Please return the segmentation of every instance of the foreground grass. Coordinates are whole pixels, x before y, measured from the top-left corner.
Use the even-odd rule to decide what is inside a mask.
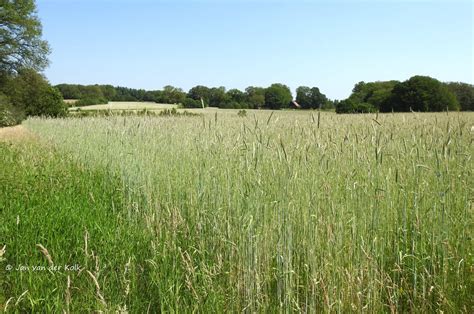
[[[90,234],[94,227],[103,232],[110,226],[116,238],[107,238],[107,232],[99,236],[102,250],[106,249],[119,274],[131,255],[143,271],[136,274],[136,280],[143,283],[143,291],[128,298],[127,309],[141,313],[145,304],[154,310],[219,312],[232,311],[281,311],[454,312],[472,312],[474,287],[472,246],[473,144],[470,129],[474,119],[472,114],[337,115],[302,112],[254,112],[244,119],[236,114],[211,114],[199,117],[114,117],[52,120],[36,119],[27,121],[26,126],[46,142],[51,143],[58,154],[44,171],[48,179],[76,164],[84,174],[69,176],[71,192],[77,187],[86,204],[91,192],[96,200],[103,200],[104,207],[90,207],[106,217],[102,221],[85,214],[84,221]],[[99,284],[110,290],[102,294],[109,310],[124,306],[118,296],[123,295],[123,284],[118,280]],[[68,214],[78,201],[71,197],[58,203],[55,192],[45,196],[42,211],[51,215],[53,204],[70,202],[71,206],[59,206]],[[90,278],[84,276],[90,290],[76,292],[90,296],[85,303],[86,308],[104,309]],[[17,209],[26,207],[23,193],[11,196],[17,205],[7,207],[10,219],[6,225],[14,229]],[[148,243],[142,248],[129,247],[122,256],[120,245],[135,237],[149,239],[131,242]],[[63,288],[49,293],[58,301],[42,303],[58,308],[64,298]],[[7,283],[22,286],[12,295],[17,298],[26,288],[17,277],[9,277]],[[48,228],[65,228],[67,221],[55,220]],[[77,239],[84,239],[84,229],[82,225],[77,231]],[[23,251],[39,242],[36,237],[32,244],[20,246]],[[38,182],[38,188],[49,185],[48,180]],[[110,188],[113,192],[114,206],[107,194]],[[37,296],[45,296],[44,290],[34,289]],[[26,183],[18,181],[15,186],[25,189]],[[83,240],[74,247],[83,252]],[[99,173],[100,177],[88,177],[92,173]],[[12,157],[10,165],[19,162]],[[26,164],[37,164],[30,158]]]
[[[122,210],[122,191],[118,190],[115,179],[98,170],[88,170],[64,155],[60,156],[55,151],[34,142],[23,142],[14,144],[0,143],[0,205],[2,220],[0,227],[1,241],[6,246],[1,265],[1,285],[0,302],[2,308],[20,312],[91,312],[97,310],[125,310],[128,306],[143,312],[154,302],[153,280],[145,260],[150,257],[150,237],[141,227],[124,216]]]

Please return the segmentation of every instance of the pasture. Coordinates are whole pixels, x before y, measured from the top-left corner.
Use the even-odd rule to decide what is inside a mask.
[[[160,104],[153,102],[138,102],[114,101],[110,101],[106,104],[94,105],[89,106],[75,107],[74,106],[69,108],[69,111],[77,111],[80,107],[80,110],[159,110],[177,108],[177,105],[167,104]]]
[[[21,312],[47,309],[51,311],[214,312],[472,312],[474,290],[473,203],[474,187],[473,138],[474,113],[428,113],[341,115],[311,111],[249,111],[243,118],[235,111],[205,110],[202,116],[176,117],[124,117],[118,116],[54,119],[30,118],[22,124],[30,135],[23,141],[0,140],[1,193],[0,199],[3,221],[0,227],[3,243],[0,304],[9,310]],[[33,266],[62,266],[62,270],[35,271]],[[64,270],[67,265],[78,265],[79,270]]]

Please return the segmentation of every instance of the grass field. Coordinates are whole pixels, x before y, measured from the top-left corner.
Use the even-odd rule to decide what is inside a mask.
[[[98,117],[59,119],[29,119],[24,124],[24,136],[0,137],[0,207],[3,220],[0,226],[2,252],[0,305],[5,309],[20,312],[129,311],[135,313],[162,312],[423,312],[472,313],[474,289],[473,204],[474,186],[473,139],[474,113],[337,115],[332,113],[249,111],[245,118],[233,112],[213,110],[201,116],[179,117]],[[39,271],[32,266],[43,266],[47,270]]]
[[[96,105],[77,107],[73,107],[69,108],[70,111],[74,111],[80,108],[80,110],[145,110],[143,109],[152,110],[157,110],[177,108],[177,105],[167,104],[160,104],[153,102],[115,102],[111,101],[106,104]]]

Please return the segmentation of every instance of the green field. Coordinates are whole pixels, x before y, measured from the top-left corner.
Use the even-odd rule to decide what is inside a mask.
[[[121,101],[111,101],[106,104],[77,107],[74,106],[69,108],[69,111],[77,111],[78,109],[83,110],[159,110],[177,108],[177,105],[167,104],[160,104],[152,102],[139,102],[133,101],[129,102]],[[68,102],[73,103],[74,102]]]
[[[29,132],[21,139],[0,141],[0,236],[0,248],[5,245],[0,268],[0,303],[4,309],[19,312],[90,312],[99,311],[224,313],[229,312],[421,312],[472,313],[474,289],[473,221],[474,169],[474,113],[429,113],[342,115],[304,111],[249,111],[244,118],[233,111],[208,110],[201,116],[151,117],[118,116],[54,119],[30,118],[22,124]]]

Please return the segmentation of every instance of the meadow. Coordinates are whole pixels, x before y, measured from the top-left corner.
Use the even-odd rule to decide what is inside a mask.
[[[86,110],[145,110],[143,109],[150,110],[159,110],[177,108],[177,105],[169,104],[160,104],[153,102],[144,102],[132,101],[128,102],[124,101],[110,101],[106,104],[104,104],[85,106],[81,106],[79,107],[73,106],[69,108],[69,111]],[[69,104],[75,104],[70,99]]]
[[[130,311],[134,313],[155,312],[393,312],[473,312],[474,279],[473,214],[474,177],[473,170],[474,112],[341,115],[311,111],[283,111],[249,110],[244,117],[233,111],[209,110],[198,116],[156,117],[118,116],[53,119],[30,118],[22,124],[26,133],[22,140],[0,141],[0,186],[1,235],[0,302],[2,309],[20,312]]]

